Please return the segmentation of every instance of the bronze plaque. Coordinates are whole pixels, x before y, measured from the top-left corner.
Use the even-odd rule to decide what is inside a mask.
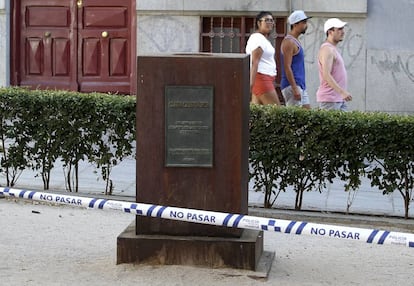
[[[212,86],[166,86],[165,91],[165,115],[166,121],[165,128],[166,135],[165,154],[167,167],[213,167],[213,106],[214,90]]]

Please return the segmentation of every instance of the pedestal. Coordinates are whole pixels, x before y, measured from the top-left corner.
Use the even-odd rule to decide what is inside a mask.
[[[250,96],[249,87],[249,56],[240,54],[182,54],[172,55],[140,56],[137,62],[137,170],[136,179],[137,185],[136,202],[239,214],[248,214],[248,151],[249,133],[248,129]],[[190,264],[214,267],[222,266],[254,270],[257,266],[263,251],[263,236],[261,232],[148,217],[137,216],[134,228],[132,225],[118,237],[117,263],[140,263],[147,262],[163,264]]]

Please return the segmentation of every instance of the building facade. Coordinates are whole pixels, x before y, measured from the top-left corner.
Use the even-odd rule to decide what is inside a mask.
[[[345,39],[338,45],[347,66],[349,81],[349,90],[354,97],[349,106],[351,110],[372,111],[382,111],[392,113],[414,114],[414,42],[410,36],[412,21],[410,15],[414,7],[414,2],[409,0],[399,0],[392,2],[385,0],[316,0],[312,1],[296,0],[228,0],[224,1],[210,0],[130,0],[136,12],[131,30],[134,35],[129,38],[136,42],[130,50],[132,56],[157,53],[244,52],[245,42],[252,31],[253,19],[258,12],[264,10],[272,12],[277,21],[273,42],[277,48],[289,28],[285,21],[292,10],[302,9],[311,17],[307,33],[300,38],[305,50],[308,93],[310,94],[312,107],[316,107],[315,94],[319,83],[317,57],[319,47],[324,40],[323,23],[327,18],[336,17],[348,22]],[[14,77],[16,72],[11,65],[13,61],[13,35],[16,31],[13,27],[13,0],[0,0],[0,85],[5,86],[15,83]],[[82,0],[86,5],[89,0]]]

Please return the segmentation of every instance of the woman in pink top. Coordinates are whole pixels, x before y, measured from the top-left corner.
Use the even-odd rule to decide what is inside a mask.
[[[318,57],[319,71],[320,85],[317,91],[317,101],[321,109],[341,110],[346,112],[347,108],[346,102],[352,100],[352,96],[347,90],[347,74],[342,56],[337,49],[336,45],[344,39],[344,27],[347,23],[335,18],[331,18],[326,21],[324,25],[324,30],[327,36],[326,42],[321,45]]]

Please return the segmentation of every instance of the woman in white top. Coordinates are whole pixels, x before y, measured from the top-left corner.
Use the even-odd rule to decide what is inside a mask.
[[[274,20],[270,12],[263,11],[258,14],[256,18],[256,32],[250,35],[246,47],[246,53],[250,55],[250,88],[252,95],[252,103],[261,104],[274,104],[281,105],[274,86],[274,82],[277,74],[275,56],[275,49],[270,42],[268,38],[274,27]]]

